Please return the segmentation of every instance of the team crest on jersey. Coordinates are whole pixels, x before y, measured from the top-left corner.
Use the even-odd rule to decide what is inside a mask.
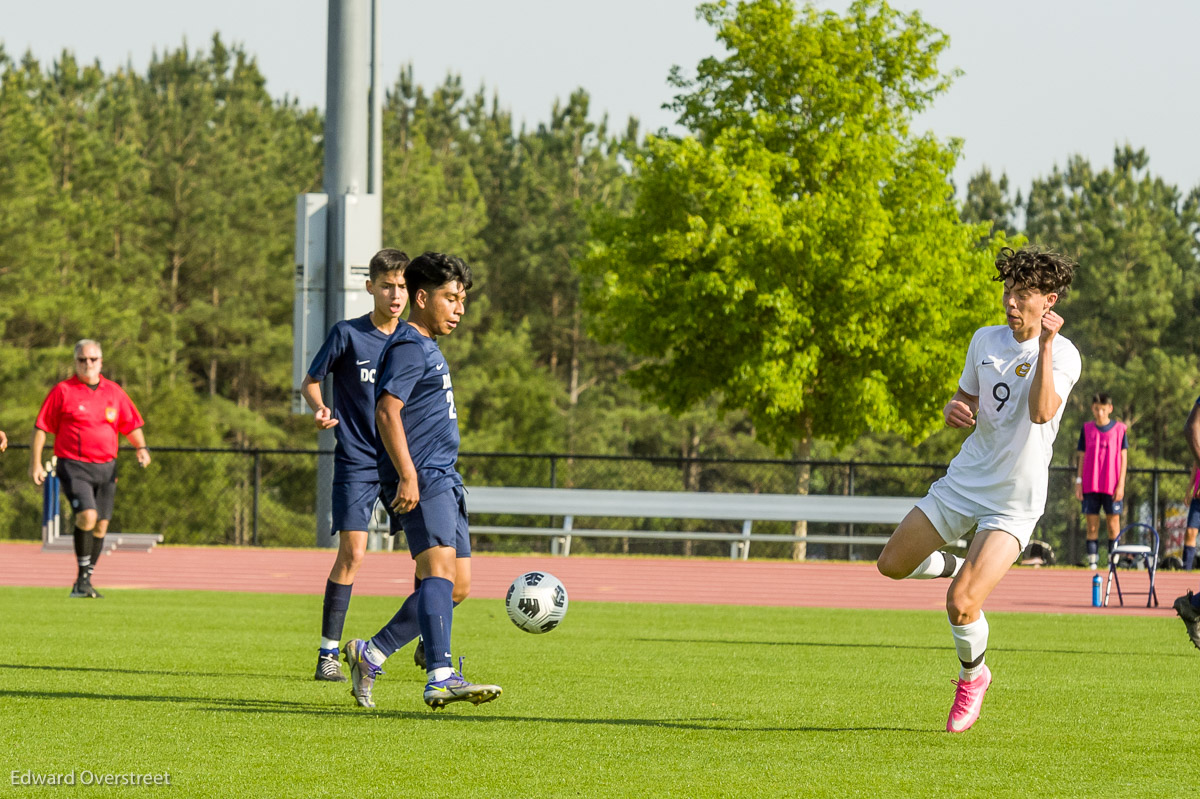
[[[1024,377],[1028,375],[1032,367],[1030,363],[1026,362],[1021,364],[1016,367],[1015,372],[1019,377]]]
[[[106,407],[105,412],[105,418],[108,423],[115,423],[117,419],[117,409],[110,407]]]

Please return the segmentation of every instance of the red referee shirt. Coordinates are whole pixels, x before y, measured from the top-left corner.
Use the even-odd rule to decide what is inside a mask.
[[[54,386],[44,402],[35,423],[36,427],[55,436],[54,453],[57,457],[92,463],[106,463],[115,459],[118,452],[118,434],[127,435],[145,423],[131,400],[119,385],[101,376],[99,384],[93,389],[74,376]]]

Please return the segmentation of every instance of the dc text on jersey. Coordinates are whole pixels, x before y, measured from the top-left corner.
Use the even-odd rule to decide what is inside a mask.
[[[368,315],[338,322],[333,328],[308,370],[309,377],[318,381],[331,374],[333,378],[333,414],[339,423],[334,429],[336,439],[334,483],[376,481],[375,429],[374,414],[376,366],[388,336],[376,328]]]

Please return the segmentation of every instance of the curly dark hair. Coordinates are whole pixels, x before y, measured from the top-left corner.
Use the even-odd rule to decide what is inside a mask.
[[[1045,294],[1054,293],[1061,299],[1066,295],[1071,285],[1077,264],[1067,256],[1031,245],[1015,251],[1007,246],[1001,249],[995,263],[998,274],[992,279],[1006,284],[1011,280],[1014,285],[1031,287]]]

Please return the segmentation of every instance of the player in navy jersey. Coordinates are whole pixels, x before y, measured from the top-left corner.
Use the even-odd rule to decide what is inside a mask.
[[[425,703],[436,710],[451,702],[466,701],[478,704],[495,699],[502,692],[500,686],[469,683],[451,665],[451,627],[454,606],[468,594],[470,579],[470,542],[462,480],[455,468],[460,441],[450,370],[437,344],[437,337],[453,332],[464,313],[466,294],[472,284],[470,268],[458,258],[428,251],[411,262],[404,274],[412,305],[408,322],[398,326],[382,352],[376,386],[377,449],[381,499],[388,504],[393,534],[403,528],[416,566],[417,587],[389,623],[369,641],[354,639],[345,644],[345,657],[351,669],[352,692],[361,707],[374,707],[371,689],[385,659],[411,638],[414,619],[424,642],[428,681],[423,692]]]
[[[338,661],[340,639],[355,577],[364,556],[368,538],[367,527],[380,488],[376,464],[374,410],[376,369],[383,346],[397,326],[408,299],[403,272],[409,261],[407,254],[395,249],[383,249],[371,258],[366,289],[375,301],[371,314],[336,323],[314,359],[300,389],[319,429],[335,429],[336,442],[332,500],[332,530],[339,534],[338,553],[326,583],[316,680],[346,682]],[[330,373],[333,377],[334,409],[325,406],[320,383]]]

